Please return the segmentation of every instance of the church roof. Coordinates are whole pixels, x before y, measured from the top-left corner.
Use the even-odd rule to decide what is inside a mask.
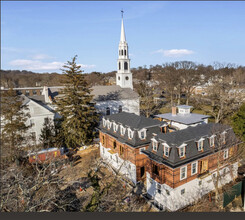
[[[126,37],[125,36],[124,25],[123,20],[122,18],[121,29],[121,35],[120,42],[126,42]]]
[[[94,95],[94,101],[98,101],[115,100],[130,99],[134,99],[139,98],[139,97],[138,93],[134,91],[130,88],[122,88],[118,85],[112,85],[110,86],[94,86],[93,85],[91,94]]]

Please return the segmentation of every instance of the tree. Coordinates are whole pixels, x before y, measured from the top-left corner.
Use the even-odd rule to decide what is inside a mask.
[[[61,95],[57,98],[56,102],[58,107],[57,110],[60,115],[61,115],[63,120],[61,124],[66,146],[69,148],[75,149],[80,146],[86,144],[90,144],[93,140],[95,136],[95,128],[97,124],[98,117],[97,116],[96,110],[92,102],[93,96],[89,94],[91,93],[91,88],[89,87],[82,74],[81,66],[77,65],[76,63],[77,55],[72,60],[67,62],[63,67],[63,71],[65,78],[64,82],[66,87],[61,91]]]
[[[44,119],[43,127],[41,131],[40,137],[39,139],[42,144],[43,148],[48,148],[54,146],[55,142],[55,127],[52,120],[48,117]]]
[[[26,96],[22,95],[18,95],[15,90],[11,89],[1,92],[1,118],[2,130],[1,134],[2,156],[13,161],[18,157],[21,151],[21,146],[26,143],[28,137],[26,133],[30,126],[27,126],[26,123],[30,115],[27,106],[23,103]]]
[[[236,112],[232,118],[232,123],[234,132],[244,141],[245,141],[245,104],[243,104],[240,108],[237,113]]]

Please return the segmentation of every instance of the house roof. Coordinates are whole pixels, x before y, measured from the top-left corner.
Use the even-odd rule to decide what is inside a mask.
[[[202,122],[205,118],[209,118],[211,116],[207,115],[197,114],[196,113],[182,114],[179,113],[175,115],[172,115],[172,113],[167,113],[163,114],[156,115],[153,117],[156,117],[172,121],[177,122],[183,124],[189,125],[190,124],[194,124],[200,122]]]
[[[147,156],[158,163],[165,164],[173,168],[180,166],[197,159],[213,153],[215,149],[217,150],[219,145],[218,144],[218,140],[219,139],[215,138],[215,148],[210,147],[209,138],[214,134],[216,134],[218,138],[218,133],[225,131],[227,132],[226,137],[226,144],[222,146],[222,149],[228,147],[232,146],[238,142],[233,131],[230,127],[226,125],[210,123],[211,124],[204,124],[198,125],[194,127],[189,127],[185,129],[174,132],[163,134],[164,133],[159,133],[154,137],[159,143],[157,151],[153,151],[152,144],[150,144],[148,150],[143,151]],[[179,157],[178,150],[182,144],[186,144],[185,151],[186,153],[183,159]],[[163,146],[163,142],[170,146],[170,150],[169,157],[164,157],[163,155],[164,151]],[[198,151],[197,145],[197,141],[201,139],[203,137],[203,151]]]
[[[94,95],[94,101],[99,101],[112,100],[131,99],[135,99],[139,97],[138,93],[134,91],[130,88],[122,88],[118,85],[113,85],[109,86],[93,86],[92,89],[91,94]]]
[[[118,128],[116,132],[114,132],[113,127],[113,123],[110,129],[106,127],[104,127],[102,121],[100,124],[99,129],[103,132],[108,134],[114,137],[119,141],[122,143],[125,143],[133,147],[135,147],[146,144],[149,144],[152,136],[152,133],[156,133],[160,131],[160,126],[166,124],[165,122],[161,122],[157,120],[155,120],[151,118],[147,118],[143,116],[139,116],[133,113],[121,112],[121,113],[105,116],[104,117],[107,121],[107,118],[110,122],[114,122],[119,125],[123,125],[123,127],[128,128],[129,128],[134,131],[134,134],[132,139],[128,139],[128,131],[125,132],[124,136],[121,135],[120,130],[120,126],[118,126]],[[146,138],[143,140],[140,139],[138,135],[138,131],[142,129],[146,127]]]

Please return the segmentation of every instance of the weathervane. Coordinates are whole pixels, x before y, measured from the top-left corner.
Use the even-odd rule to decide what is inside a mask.
[[[122,8],[121,13],[122,13],[122,17],[123,19],[123,14],[124,12]]]

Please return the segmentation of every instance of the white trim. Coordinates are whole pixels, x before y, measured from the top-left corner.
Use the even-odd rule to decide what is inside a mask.
[[[198,170],[198,161],[194,162],[191,164],[191,175],[197,174]],[[194,163],[196,166],[195,170],[196,168],[196,171],[195,173],[193,173],[193,167]]]
[[[203,150],[204,142],[204,138],[200,138],[197,142],[198,150],[199,151]]]
[[[170,146],[167,145],[169,144],[163,143],[162,144],[163,146],[164,156],[169,157],[170,150]],[[166,152],[168,152],[168,155],[166,155]],[[167,150],[166,151],[166,149],[167,149]]]
[[[144,140],[146,137],[146,130],[148,130],[144,128],[138,131],[138,135],[141,140]],[[144,137],[142,138],[141,134],[144,133]]]
[[[215,145],[215,136],[217,135],[211,135],[213,136],[209,137],[209,141],[210,147],[214,147]],[[212,144],[212,142],[213,142],[213,143]]]
[[[118,123],[117,125],[114,121],[113,124],[113,130],[115,133],[118,129]]]
[[[131,139],[133,138],[134,132],[134,131],[129,128],[128,129],[128,138]]]
[[[180,180],[183,180],[187,178],[187,164],[186,166],[180,167]],[[183,167],[185,170],[185,175],[182,179],[182,171]]]
[[[154,139],[152,139],[152,146],[154,151],[157,151],[158,143],[158,141]]]
[[[124,136],[126,131],[126,128],[123,127],[123,125],[120,125],[120,134]]]

